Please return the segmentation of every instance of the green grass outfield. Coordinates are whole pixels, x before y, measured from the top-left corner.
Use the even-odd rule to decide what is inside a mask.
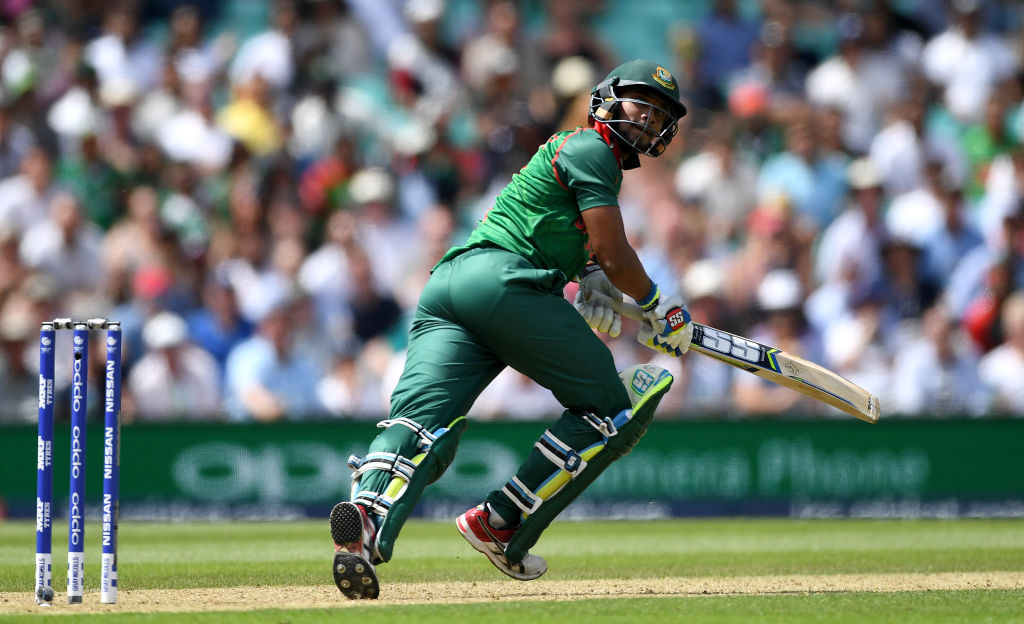
[[[579,581],[591,584],[626,579],[755,577],[787,575],[918,574],[1024,571],[1024,520],[903,521],[748,519],[639,522],[563,522],[554,524],[533,551],[548,558],[550,569],[542,581]],[[478,617],[488,624],[497,622],[550,621],[556,616],[592,622],[865,622],[1024,622],[1024,587],[1006,589],[944,590],[886,592],[802,591],[741,595],[574,598],[561,595],[561,601],[509,598],[486,602],[412,604],[383,601],[373,604],[331,608],[189,613],[192,622],[313,622],[341,616],[363,623],[388,621],[459,622]],[[322,586],[330,583],[330,542],[325,522],[159,524],[123,522],[120,535],[119,574],[122,591],[287,586]],[[451,523],[409,522],[391,563],[379,568],[382,587],[433,582],[513,584],[465,544]],[[0,605],[0,620],[18,622],[38,618],[10,596],[31,596],[34,546],[33,522],[0,522]],[[98,602],[99,523],[87,524],[86,602]],[[118,605],[101,614],[72,616],[74,621],[156,622],[183,621],[180,613],[117,613]],[[64,600],[66,525],[54,526],[54,585],[59,603]],[[541,581],[532,584],[543,594]]]

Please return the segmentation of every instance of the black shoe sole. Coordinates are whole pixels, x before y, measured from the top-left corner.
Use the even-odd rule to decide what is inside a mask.
[[[344,596],[351,600],[370,599],[376,599],[379,595],[379,584],[374,569],[364,558],[357,554],[340,551],[335,554],[333,562],[333,577],[338,588]]]
[[[336,585],[343,595],[352,600],[367,599],[376,599],[379,594],[379,584],[373,566],[357,553],[340,551],[335,553],[332,572]],[[330,530],[334,543],[341,546],[355,542],[361,542],[363,528],[361,512],[352,502],[342,502],[335,505],[330,515]]]
[[[335,505],[330,514],[330,529],[332,538],[335,544],[341,546],[354,542],[362,540],[362,519],[359,510],[352,502],[342,502]]]

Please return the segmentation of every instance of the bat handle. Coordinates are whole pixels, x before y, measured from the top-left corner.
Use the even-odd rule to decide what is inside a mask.
[[[614,310],[621,315],[639,322],[648,323],[640,306],[625,301],[613,299],[599,292],[592,292],[587,300],[601,300],[611,305]]]

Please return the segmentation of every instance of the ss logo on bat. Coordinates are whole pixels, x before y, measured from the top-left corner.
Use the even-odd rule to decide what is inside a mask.
[[[703,331],[702,345],[707,348],[732,357],[755,364],[759,364],[761,353],[760,344],[710,327],[705,327]]]

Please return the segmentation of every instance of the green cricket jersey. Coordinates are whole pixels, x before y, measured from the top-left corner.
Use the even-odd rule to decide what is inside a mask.
[[[616,205],[622,178],[618,149],[612,138],[594,128],[578,128],[573,131],[558,132],[551,137],[498,195],[493,206],[470,236],[465,245],[451,249],[440,262],[446,261],[470,248],[496,246],[526,258],[535,268],[560,270],[570,279],[576,276],[589,257],[587,232],[581,215],[582,211],[598,206]]]

